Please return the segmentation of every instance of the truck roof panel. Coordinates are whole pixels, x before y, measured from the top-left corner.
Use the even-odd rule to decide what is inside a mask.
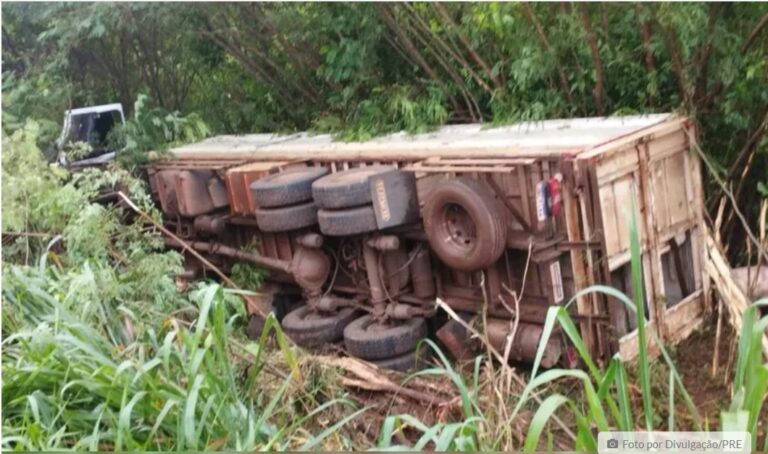
[[[674,115],[666,113],[648,115],[613,117],[600,117],[526,122],[498,127],[481,124],[447,125],[427,133],[412,135],[405,132],[394,133],[363,142],[346,142],[335,140],[330,134],[314,134],[305,132],[285,135],[271,134],[228,135],[214,137],[197,143],[181,146],[171,150],[176,159],[213,159],[218,158],[269,159],[399,159],[422,158],[437,155],[466,157],[471,156],[546,156],[579,153],[669,120]]]

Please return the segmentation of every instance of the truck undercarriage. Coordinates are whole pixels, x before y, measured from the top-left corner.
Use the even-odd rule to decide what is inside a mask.
[[[259,297],[248,302],[252,331],[258,331],[263,314],[276,311],[285,332],[297,343],[312,348],[342,341],[346,352],[387,368],[406,370],[419,364],[426,349],[415,348],[421,339],[434,335],[455,358],[471,355],[473,340],[463,324],[446,316],[435,301],[447,305],[465,321],[481,320],[488,341],[515,361],[531,362],[536,354],[548,308],[568,303],[578,290],[594,284],[610,284],[629,293],[627,214],[635,208],[641,232],[649,325],[667,339],[680,339],[695,326],[705,307],[701,264],[701,191],[697,160],[688,153],[694,130],[686,119],[660,115],[609,119],[559,120],[486,130],[476,125],[446,127],[434,133],[410,137],[399,134],[363,143],[337,143],[322,135],[221,137],[173,150],[173,158],[154,162],[147,169],[152,193],[163,213],[165,226],[185,243],[168,238],[168,247],[191,247],[223,271],[239,262],[253,263],[269,272]],[[618,351],[629,359],[633,350],[633,318],[622,304],[602,294],[580,296],[569,308],[593,354],[605,358]],[[563,337],[555,334],[546,345],[543,366],[575,366],[575,356]],[[186,279],[205,275],[206,265],[188,254]]]

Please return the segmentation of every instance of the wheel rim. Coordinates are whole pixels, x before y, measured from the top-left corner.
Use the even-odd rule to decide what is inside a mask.
[[[465,253],[470,251],[474,248],[477,241],[477,230],[475,220],[467,210],[462,206],[456,203],[447,203],[440,211],[437,221],[437,231],[440,241],[460,253]]]

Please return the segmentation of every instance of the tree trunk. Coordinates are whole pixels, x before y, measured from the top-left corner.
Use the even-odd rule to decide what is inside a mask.
[[[375,7],[390,30],[394,32],[398,39],[404,47],[406,51],[424,72],[434,81],[441,86],[451,102],[455,110],[459,110],[459,104],[456,99],[452,96],[447,88],[435,71],[429,65],[414,44],[394,18],[389,9],[388,5],[376,2]]]
[[[644,20],[641,25],[641,30],[643,46],[645,67],[649,77],[653,80],[654,84],[653,84],[656,88],[657,71],[655,61],[651,47],[652,23],[650,20]],[[655,91],[648,94],[648,102],[650,107],[655,107],[656,103],[656,94]]]
[[[585,31],[592,58],[595,74],[595,85],[593,92],[594,100],[598,115],[603,116],[605,113],[605,80],[603,63],[600,55],[598,38],[590,19],[586,3],[579,3],[579,9],[581,18]]]
[[[531,7],[528,3],[522,1],[521,6],[536,30],[543,47],[546,52],[555,55],[549,40],[542,25],[539,21]],[[557,65],[558,72],[561,88],[567,99],[569,104],[573,105],[574,101],[571,92],[571,88],[564,70],[561,65]]]

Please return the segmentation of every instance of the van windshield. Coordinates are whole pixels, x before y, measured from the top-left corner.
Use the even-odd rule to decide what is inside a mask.
[[[70,119],[70,126],[67,138],[69,142],[86,142],[90,144],[94,150],[103,151],[107,146],[107,136],[114,126],[121,122],[120,112],[116,110],[104,112],[94,112],[72,115]]]

